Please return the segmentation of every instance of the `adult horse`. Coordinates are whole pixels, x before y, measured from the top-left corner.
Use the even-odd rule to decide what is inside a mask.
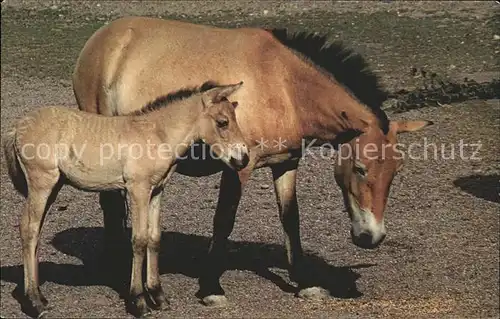
[[[250,161],[246,168],[237,173],[222,168],[215,160],[197,161],[192,157],[179,163],[177,172],[192,176],[209,175],[223,170],[218,203],[214,217],[213,232],[205,269],[199,280],[200,288],[199,294],[206,304],[219,304],[225,302],[224,292],[219,281],[224,269],[223,259],[224,247],[233,228],[238,204],[244,187],[254,169],[271,167],[280,217],[284,231],[290,277],[299,284],[299,294],[307,296],[307,289],[312,288],[304,263],[299,231],[299,219],[296,192],[296,175],[303,145],[319,145],[324,142],[349,146],[341,149],[343,159],[335,165],[335,179],[341,189],[352,224],[351,235],[354,245],[368,249],[377,247],[385,238],[384,212],[392,179],[402,166],[402,158],[395,148],[398,133],[415,131],[429,125],[430,121],[390,121],[380,107],[386,96],[375,75],[366,69],[366,63],[362,57],[338,45],[326,45],[326,37],[302,34],[292,35],[283,30],[266,30],[255,28],[226,29],[177,21],[142,17],[125,17],[114,21],[96,31],[88,40],[78,58],[73,79],[74,92],[80,109],[111,116],[130,113],[162,92],[172,91],[182,86],[195,86],[208,80],[224,83],[244,81],[245,86],[233,95],[240,104],[236,111],[236,118],[249,147]],[[123,199],[112,193],[100,193],[108,240],[122,232],[124,223]],[[364,151],[367,145],[371,145],[369,154]]]

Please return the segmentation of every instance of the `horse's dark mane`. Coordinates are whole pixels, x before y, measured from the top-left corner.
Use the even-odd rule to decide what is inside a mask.
[[[388,133],[389,121],[385,113],[381,108],[383,103],[387,98],[388,93],[382,87],[378,76],[371,71],[367,62],[361,55],[356,53],[351,49],[346,48],[341,42],[335,42],[327,45],[327,36],[302,32],[292,33],[285,29],[272,29],[267,31],[273,34],[276,39],[289,48],[303,55],[303,58],[309,59],[312,64],[328,72],[334,79],[345,87],[351,95],[370,108],[380,121],[384,133]]]
[[[209,90],[218,86],[216,82],[210,80],[197,87],[183,88],[177,91],[172,92],[166,95],[161,96],[152,101],[148,103],[140,109],[129,114],[135,115],[139,115],[149,113],[167,106],[175,101],[186,99],[196,94]]]

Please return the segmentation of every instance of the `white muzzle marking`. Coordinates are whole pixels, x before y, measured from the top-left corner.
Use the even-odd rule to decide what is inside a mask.
[[[246,157],[244,156],[248,156],[248,149],[246,145],[241,143],[236,143],[238,144],[233,144],[231,148],[230,149],[230,157],[238,161],[244,161],[242,160]]]
[[[374,215],[371,211],[362,209],[359,206],[356,200],[349,193],[349,203],[351,208],[352,214],[351,218],[352,228],[352,232],[353,236],[358,237],[362,234],[366,234],[371,236],[372,240],[372,244],[378,243],[383,236],[384,238],[386,231],[383,218],[379,223],[376,219]]]

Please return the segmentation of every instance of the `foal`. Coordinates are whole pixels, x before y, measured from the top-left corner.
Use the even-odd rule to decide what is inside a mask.
[[[58,106],[41,108],[20,119],[4,139],[4,148],[10,177],[16,189],[27,198],[20,225],[23,254],[25,295],[38,316],[45,314],[47,302],[39,289],[37,251],[39,236],[45,215],[63,184],[69,184],[86,191],[125,190],[132,220],[132,237],[133,259],[130,289],[130,311],[141,316],[149,311],[145,298],[142,276],[143,261],[147,251],[147,291],[157,309],[168,307],[158,275],[158,257],[160,241],[159,212],[160,195],[166,181],[175,170],[178,159],[187,152],[193,141],[201,140],[210,145],[215,155],[230,167],[237,170],[244,168],[248,162],[248,152],[235,116],[236,102],[231,102],[226,98],[240,88],[243,82],[225,86],[215,86],[207,83],[193,91],[182,90],[177,93],[177,100],[172,101],[172,96],[161,97],[131,115],[111,117],[104,116]]]

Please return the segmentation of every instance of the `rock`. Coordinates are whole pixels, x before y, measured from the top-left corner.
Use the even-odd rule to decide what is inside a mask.
[[[227,306],[228,302],[226,297],[221,295],[211,295],[206,297],[202,299],[203,304],[209,307],[223,307]]]
[[[328,297],[328,294],[326,290],[322,288],[318,287],[308,287],[310,288],[303,289],[298,293],[298,297],[302,299],[313,301],[318,301],[323,300]]]

